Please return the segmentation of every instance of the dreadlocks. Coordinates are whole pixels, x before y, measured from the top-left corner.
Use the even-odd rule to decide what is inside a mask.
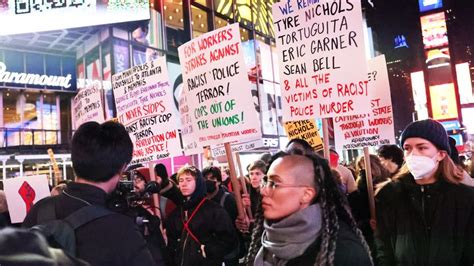
[[[366,252],[370,255],[370,250],[361,232],[357,227],[356,223],[353,218],[346,198],[338,188],[336,183],[332,176],[330,168],[327,161],[317,155],[304,155],[313,162],[313,166],[316,190],[318,191],[317,195],[312,203],[319,203],[322,211],[321,245],[318,251],[314,265],[321,266],[334,265],[336,246],[339,228],[339,221],[341,220],[350,226],[351,230],[355,232]],[[252,265],[255,258],[261,246],[261,238],[264,230],[263,225],[263,211],[260,204],[256,214],[255,227],[252,236],[252,240],[245,261],[246,265]],[[278,152],[272,159],[271,163],[277,159],[285,156],[292,155],[284,152]]]

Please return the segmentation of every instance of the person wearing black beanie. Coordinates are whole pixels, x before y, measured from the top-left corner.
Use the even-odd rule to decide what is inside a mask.
[[[376,193],[376,208],[377,222],[375,234],[377,249],[377,257],[381,265],[474,265],[474,194],[474,189],[470,187],[460,184],[463,178],[461,170],[453,162],[449,156],[450,148],[447,134],[443,126],[435,120],[427,119],[410,123],[401,134],[401,145],[404,151],[405,163],[397,175]]]

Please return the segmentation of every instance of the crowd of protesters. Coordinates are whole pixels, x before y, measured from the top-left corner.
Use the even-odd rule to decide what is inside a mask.
[[[133,146],[124,127],[111,121],[101,124],[93,122],[84,123],[73,136],[71,157],[77,178],[74,182],[64,183],[52,189],[52,196],[41,200],[33,206],[20,228],[11,226],[4,193],[0,190],[0,227],[7,227],[0,232],[0,265],[299,265],[474,265],[474,181],[441,124],[429,119],[410,123],[402,133],[399,145],[387,145],[379,147],[376,154],[370,155],[370,163],[366,165],[364,156],[350,164],[342,165],[338,152],[331,149],[329,161],[325,159],[304,140],[292,139],[284,150],[252,162],[247,168],[248,175],[241,180],[246,189],[232,187],[229,169],[210,166],[201,170],[191,165],[186,165],[170,176],[162,163],[155,166],[153,181],[148,167],[127,167],[131,160]],[[75,228],[75,247],[72,253],[48,237],[37,226],[45,222],[45,213],[53,216],[52,220],[71,220],[72,215],[88,208],[99,215]],[[125,172],[132,182],[133,194],[120,194],[116,189]],[[373,187],[375,198],[375,217],[371,215],[369,194],[369,187]],[[367,167],[370,167],[372,186],[367,185]],[[236,197],[241,197],[243,213],[239,212]],[[160,206],[155,206],[153,195],[160,198]]]

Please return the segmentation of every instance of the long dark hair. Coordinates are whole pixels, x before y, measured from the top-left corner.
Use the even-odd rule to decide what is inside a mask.
[[[350,226],[350,227],[356,234],[370,257],[370,250],[361,232],[357,227],[356,223],[352,216],[346,197],[341,192],[332,176],[328,161],[315,154],[312,155],[303,155],[313,162],[314,174],[316,187],[318,194],[313,203],[319,203],[322,211],[321,245],[316,255],[315,265],[322,266],[334,264],[337,236],[339,229],[339,221],[341,220]],[[263,225],[263,211],[260,204],[255,215],[255,226],[252,235],[252,240],[245,261],[247,265],[252,265],[257,253],[261,246],[261,238],[264,230]],[[290,155],[298,154],[298,152],[293,153],[279,152],[272,157],[271,164],[277,159]]]

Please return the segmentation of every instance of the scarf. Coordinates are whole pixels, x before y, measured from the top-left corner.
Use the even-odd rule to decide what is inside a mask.
[[[264,220],[264,232],[262,236],[262,246],[256,256],[254,266],[285,265],[290,260],[301,256],[306,250],[317,238],[320,234],[322,220],[321,215],[321,209],[319,204],[313,204],[306,208],[298,211],[278,222],[270,223]]]

